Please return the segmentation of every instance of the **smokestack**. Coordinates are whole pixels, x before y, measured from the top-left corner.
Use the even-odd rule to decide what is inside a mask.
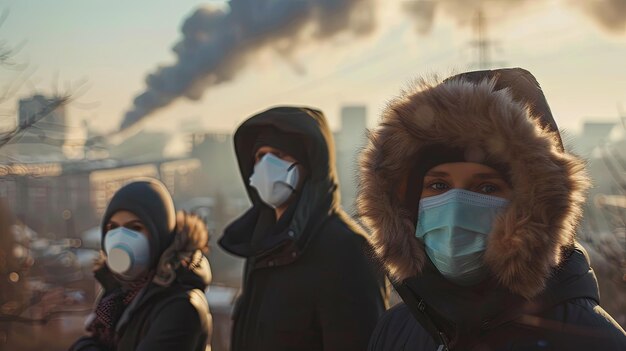
[[[164,107],[182,96],[192,100],[199,100],[206,89],[233,79],[240,70],[253,61],[255,53],[264,48],[274,48],[283,55],[287,56],[299,47],[308,43],[327,39],[339,33],[350,32],[356,36],[362,36],[371,33],[375,27],[374,14],[374,0],[230,0],[229,9],[207,8],[200,8],[186,19],[182,27],[183,39],[172,48],[178,57],[174,65],[159,68],[146,78],[147,89],[135,98],[133,107],[126,113],[121,126],[121,130],[131,126],[159,108]]]

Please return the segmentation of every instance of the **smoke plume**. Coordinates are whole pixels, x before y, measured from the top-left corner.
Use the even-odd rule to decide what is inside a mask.
[[[581,10],[595,21],[603,29],[613,34],[626,34],[626,0],[576,0],[574,1],[570,0],[569,3],[576,8]]]
[[[147,89],[134,99],[134,106],[127,112],[121,125],[121,129],[125,129],[156,110],[164,107],[182,96],[194,100],[200,99],[204,91],[210,87],[233,79],[244,66],[252,64],[258,51],[267,48],[273,49],[287,58],[299,47],[308,43],[327,39],[339,33],[351,33],[356,36],[368,35],[375,28],[374,13],[374,0],[230,0],[229,9],[201,8],[195,11],[182,25],[183,39],[172,48],[177,57],[175,64],[159,68],[146,78]]]
[[[474,0],[411,0],[404,2],[403,7],[404,11],[415,20],[416,29],[421,34],[428,34],[432,28],[435,20],[438,15],[449,17],[457,21],[458,26],[470,25],[472,20],[479,10],[491,18],[495,17],[504,21],[509,17],[520,15],[517,11],[530,2],[522,0],[494,1]]]
[[[496,19],[500,21],[506,21],[507,19],[520,16],[519,11],[528,5],[535,5],[540,2],[548,4],[548,0],[538,1],[522,0],[408,0],[403,5],[404,12],[414,19],[417,31],[422,34],[429,33],[437,16],[440,15],[452,18],[461,26],[469,25],[472,17],[480,10],[490,19]],[[560,5],[579,10],[592,19],[605,30],[614,34],[626,34],[626,0],[561,0]]]

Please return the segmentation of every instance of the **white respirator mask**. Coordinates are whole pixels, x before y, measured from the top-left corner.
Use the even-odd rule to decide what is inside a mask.
[[[273,208],[279,207],[285,203],[296,189],[299,179],[299,173],[296,163],[285,161],[270,153],[266,153],[254,167],[253,173],[249,180],[251,186],[256,189],[262,201]]]
[[[124,279],[130,281],[138,278],[148,271],[150,260],[150,247],[147,237],[142,233],[123,227],[118,227],[107,232],[104,241],[104,249],[107,256],[107,265],[110,270]]]

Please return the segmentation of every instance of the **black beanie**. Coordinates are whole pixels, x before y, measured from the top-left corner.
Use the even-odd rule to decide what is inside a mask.
[[[306,148],[302,137],[297,135],[280,131],[278,129],[271,127],[266,127],[261,129],[257,135],[252,151],[252,158],[256,154],[257,150],[263,146],[269,146],[280,150],[290,155],[297,160],[297,162],[309,170]]]
[[[150,234],[149,240],[150,244],[151,265],[155,265],[163,252],[171,243],[174,237],[176,222],[176,215],[173,201],[170,194],[164,184],[157,180],[147,178],[141,180],[132,182],[124,186],[117,191],[109,203],[105,212],[101,226],[101,244],[104,249],[104,239],[106,232],[106,226],[110,219],[116,212],[124,210],[135,214],[147,228]]]

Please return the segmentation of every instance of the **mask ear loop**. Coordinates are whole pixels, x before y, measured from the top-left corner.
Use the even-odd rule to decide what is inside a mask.
[[[300,163],[296,161],[297,162],[292,163],[287,169],[287,172],[291,171],[294,168],[298,165],[300,164]]]
[[[296,161],[297,162],[292,163],[287,169],[287,172],[289,172],[293,170],[296,166],[300,164],[300,163]],[[297,192],[296,188],[295,188],[289,184],[284,183],[291,189],[293,193],[295,193]]]

